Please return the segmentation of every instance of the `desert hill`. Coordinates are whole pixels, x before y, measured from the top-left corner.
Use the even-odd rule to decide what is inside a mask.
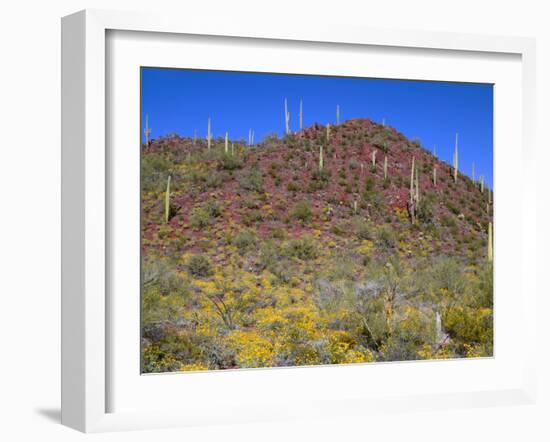
[[[455,171],[453,167],[394,129],[363,118],[328,127],[316,124],[285,136],[269,135],[256,145],[228,138],[197,139],[175,135],[158,138],[142,146],[142,248],[143,280],[142,307],[143,371],[147,372],[443,358],[492,355],[492,249],[488,241],[492,226],[492,192],[480,182]]]

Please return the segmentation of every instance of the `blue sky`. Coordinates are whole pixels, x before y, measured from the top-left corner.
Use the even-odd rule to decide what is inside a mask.
[[[488,84],[476,84],[338,77],[208,71],[178,69],[142,68],[142,123],[147,113],[152,138],[174,133],[191,137],[196,129],[198,137],[206,137],[208,117],[212,118],[212,129],[215,137],[223,137],[227,130],[231,139],[247,139],[250,127],[255,130],[255,141],[259,141],[268,133],[284,133],[284,99],[287,98],[291,117],[291,130],[298,130],[299,101],[303,100],[303,118],[305,127],[317,122],[321,124],[335,123],[336,105],[340,104],[340,121],[356,118],[368,118],[392,126],[410,138],[418,138],[429,151],[436,145],[439,158],[451,163],[454,147],[455,133],[459,132],[459,169],[470,177],[473,162],[475,162],[476,176],[483,174],[488,185],[492,187],[493,175],[493,86]]]

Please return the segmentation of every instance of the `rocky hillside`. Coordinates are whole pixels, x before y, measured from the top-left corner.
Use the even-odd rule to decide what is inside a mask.
[[[142,247],[144,272],[143,317],[144,372],[335,363],[491,355],[492,351],[492,273],[487,236],[492,222],[492,192],[458,172],[455,182],[454,169],[394,129],[365,119],[357,119],[329,127],[315,125],[283,138],[268,136],[258,145],[248,146],[241,140],[210,140],[183,138],[175,135],[154,140],[142,149]],[[284,329],[293,333],[285,337],[275,332]]]

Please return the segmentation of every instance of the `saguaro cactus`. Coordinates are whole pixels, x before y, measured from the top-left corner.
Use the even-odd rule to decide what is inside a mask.
[[[167,185],[165,195],[165,222],[167,223],[169,222],[170,212],[170,190],[171,176],[168,176],[167,183]]]
[[[388,176],[388,163],[387,156],[385,156],[384,159],[384,164],[383,168],[384,176],[384,180],[387,180]]]
[[[454,175],[453,173],[455,183],[457,182],[458,168],[458,133],[456,133],[455,142],[455,148],[454,152],[453,161]]]
[[[329,142],[330,138],[330,123],[327,123],[326,128],[326,135],[327,143]]]
[[[483,194],[484,191],[484,175],[481,175],[480,178],[480,189]]]
[[[414,156],[412,160],[410,180],[409,199],[409,211],[411,218],[411,223],[414,224],[416,223],[416,217],[418,202],[419,191],[418,188],[418,181],[416,181],[416,192],[415,189],[415,159]]]
[[[319,171],[322,172],[324,167],[323,149],[323,148],[322,144],[319,149]]]
[[[438,146],[434,145],[433,150],[433,155],[437,160],[437,147]]]
[[[437,170],[434,164],[433,171],[433,184],[435,188],[437,185]]]
[[[255,132],[256,131],[252,130],[252,135],[251,142],[252,140],[252,145],[254,145],[254,142]]]
[[[212,149],[211,148],[212,135],[211,128],[211,119],[209,116],[208,120],[207,135],[207,142],[208,150]]]
[[[376,167],[376,155],[377,151],[376,149],[372,151],[372,166],[373,168]]]
[[[228,137],[228,132],[226,132],[225,135],[225,147],[224,145],[225,149],[224,149],[225,151],[226,156],[228,153],[228,146],[229,142]]]
[[[472,181],[475,185],[476,178],[475,177],[475,162],[472,162]]]
[[[338,105],[336,105],[336,125],[339,125],[340,123],[340,106]]]
[[[300,99],[300,103],[299,118],[299,126],[300,132],[303,128],[303,106],[302,99]]]
[[[148,121],[148,114],[146,114],[146,119],[144,132],[146,141],[145,145],[147,146],[145,147],[149,147],[149,137],[151,132],[151,128],[149,128]]]
[[[194,132],[193,143],[194,146],[196,144],[197,136],[197,130],[195,128]]]
[[[290,114],[288,111],[288,106],[286,97],[284,101],[285,115],[285,134],[288,135],[290,134]]]
[[[234,156],[234,145],[235,144],[231,143],[231,155]]]
[[[493,223],[489,222],[488,229],[488,238],[487,253],[487,257],[488,261],[493,261],[493,233],[492,224]]]

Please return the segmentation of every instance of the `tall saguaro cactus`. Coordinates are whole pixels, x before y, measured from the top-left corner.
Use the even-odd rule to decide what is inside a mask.
[[[327,143],[329,142],[330,138],[330,123],[327,123],[326,128],[326,139]]]
[[[437,170],[434,164],[433,171],[433,184],[435,188],[437,185]]]
[[[388,176],[388,165],[387,154],[384,158],[384,164],[383,168],[384,174],[384,180],[387,180]]]
[[[336,105],[336,125],[339,125],[340,123],[340,106],[338,105]]]
[[[456,133],[455,142],[455,148],[453,157],[453,161],[454,175],[453,173],[455,183],[457,182],[458,170],[458,133]]]
[[[324,161],[323,150],[323,146],[321,145],[319,149],[319,171],[322,172],[324,167]]]
[[[211,148],[212,135],[211,128],[211,119],[209,116],[208,120],[207,135],[207,142],[208,150],[212,149]]]
[[[376,149],[372,151],[372,166],[373,168],[376,167],[376,157],[377,151]]]
[[[487,257],[488,261],[493,261],[493,235],[492,222],[489,222],[488,229],[488,238],[487,253]]]
[[[286,100],[286,97],[284,101],[285,119],[285,134],[288,135],[290,134],[290,114],[288,110],[287,98]]]
[[[167,185],[165,195],[165,222],[167,223],[169,222],[170,212],[170,192],[171,176],[168,176],[167,183]]]
[[[409,211],[411,218],[411,223],[414,224],[416,223],[417,201],[417,196],[418,192],[415,192],[415,159],[414,156],[412,160],[410,180],[409,199]]]
[[[145,147],[149,147],[149,139],[151,131],[151,128],[149,128],[148,121],[148,114],[146,114],[146,119],[144,131],[146,141],[145,145],[147,146]]]
[[[434,145],[433,150],[433,155],[437,160],[437,147],[438,146]]]
[[[472,182],[475,184],[476,179],[475,174],[475,162],[472,162]]]
[[[480,178],[480,188],[482,194],[484,191],[484,175],[481,175]]]
[[[226,156],[228,153],[229,141],[228,136],[228,132],[226,132],[225,137],[225,144],[224,148]]]

